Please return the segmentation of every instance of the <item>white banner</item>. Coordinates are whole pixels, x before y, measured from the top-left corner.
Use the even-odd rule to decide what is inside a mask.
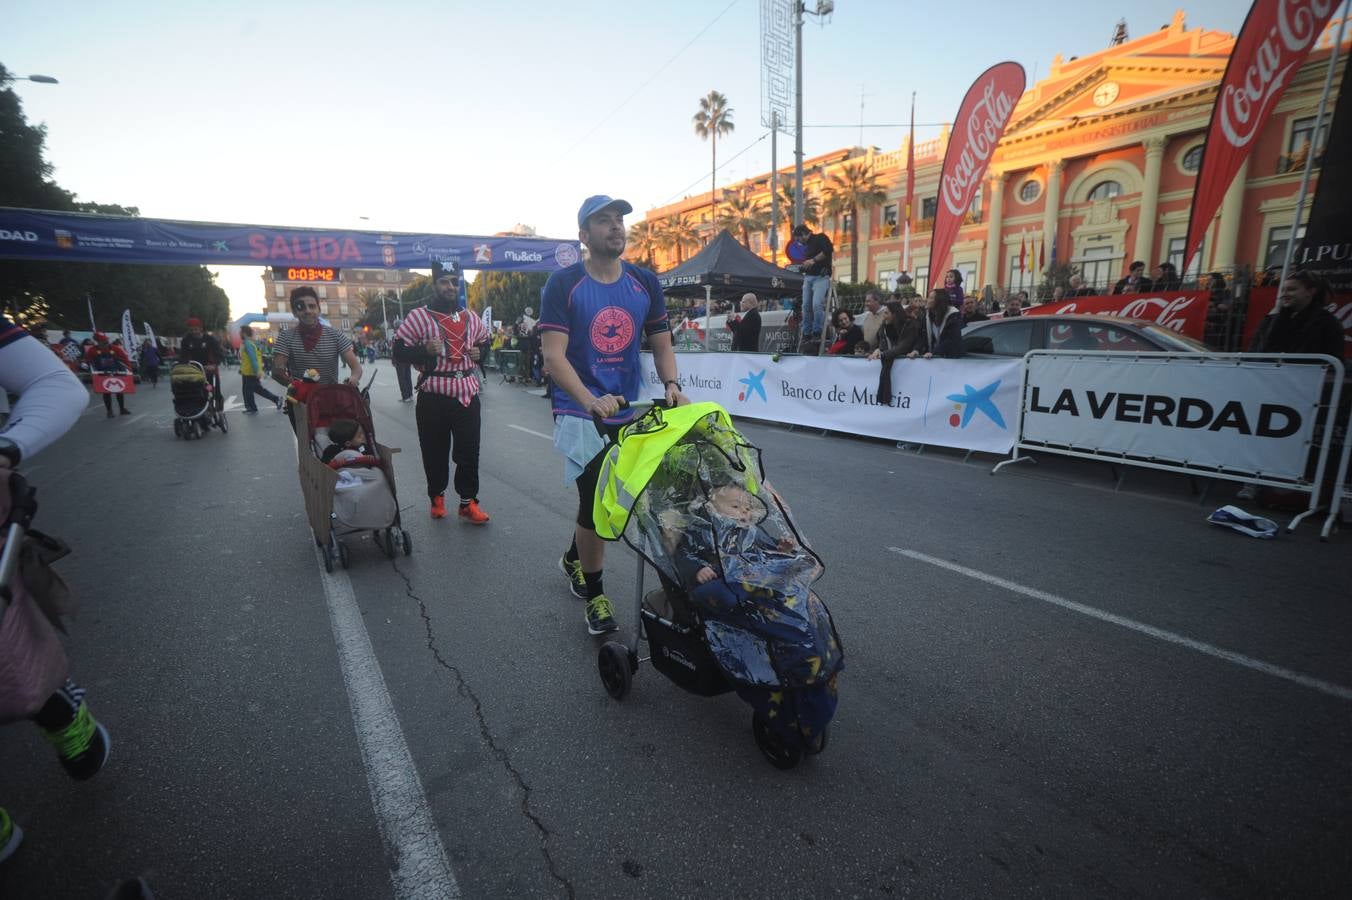
[[[733,415],[895,440],[1004,454],[1013,447],[1018,420],[1021,359],[900,360],[892,364],[891,406],[876,401],[882,364],[857,358],[783,356],[777,363],[771,355],[743,353],[685,353],[676,355],[683,389],[691,399],[717,401]],[[651,354],[643,354],[650,396],[661,396],[662,384],[653,366]]]
[[[139,358],[139,348],[137,344],[131,317],[130,310],[128,309],[123,312],[121,324],[123,347],[129,358],[134,362]]]
[[[1320,365],[1169,357],[1140,357],[1120,353],[1048,355],[1035,352],[1028,355],[1026,404],[1020,440],[1026,444],[1045,444],[1079,451],[1120,455],[1143,461],[1297,480],[1304,475],[1326,368]]]

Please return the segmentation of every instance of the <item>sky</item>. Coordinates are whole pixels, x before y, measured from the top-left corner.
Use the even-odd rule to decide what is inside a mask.
[[[47,125],[47,155],[58,183],[84,200],[135,206],[146,216],[200,221],[485,235],[526,223],[544,237],[574,239],[577,206],[586,195],[604,193],[631,201],[636,214],[710,189],[710,146],[692,131],[699,98],[716,89],[727,96],[736,130],[719,142],[719,185],[770,171],[770,133],[761,124],[760,0],[505,2],[207,2],[201,0],[39,3],[0,0],[0,61],[13,73],[54,75],[60,85],[14,82],[30,122]],[[932,139],[954,114],[973,78],[1005,58],[1024,64],[1030,85],[1046,75],[1053,56],[1084,55],[1106,47],[1120,17],[1133,38],[1167,25],[1179,5],[1161,0],[1095,0],[1031,8],[988,0],[946,4],[875,0],[839,0],[829,19],[808,18],[804,30],[803,144],[806,157],[849,146],[901,147],[914,91],[918,140]],[[1238,33],[1248,6],[1239,0],[1197,0],[1184,8],[1188,26]],[[263,308],[261,268],[228,267],[218,270],[235,316]],[[793,136],[780,134],[779,165],[792,165]]]

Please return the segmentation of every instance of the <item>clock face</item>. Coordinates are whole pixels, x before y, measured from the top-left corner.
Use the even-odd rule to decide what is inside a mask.
[[[272,266],[274,280],[296,282],[313,282],[330,283],[339,281],[340,269],[332,267],[308,267]]]
[[[1094,91],[1092,98],[1095,105],[1101,107],[1106,107],[1116,100],[1120,91],[1119,85],[1114,82],[1109,81],[1102,84]]]

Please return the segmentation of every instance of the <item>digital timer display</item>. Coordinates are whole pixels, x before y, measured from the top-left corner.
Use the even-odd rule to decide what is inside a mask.
[[[340,269],[332,267],[302,267],[272,266],[274,280],[282,280],[292,282],[339,282]]]

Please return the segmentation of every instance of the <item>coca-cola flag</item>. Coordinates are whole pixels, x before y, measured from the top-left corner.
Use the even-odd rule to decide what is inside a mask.
[[[1339,4],[1339,0],[1255,0],[1237,39],[1218,92],[1195,185],[1184,256],[1189,265],[1236,174],[1247,157],[1289,83],[1312,48]]]
[[[1352,65],[1345,70],[1322,158],[1317,189],[1309,216],[1305,237],[1295,256],[1296,264],[1327,279],[1337,293],[1352,293],[1352,202],[1348,202],[1352,195]]]
[[[1023,67],[1015,62],[1003,62],[988,69],[977,78],[961,104],[944,158],[930,251],[929,268],[931,273],[943,272],[955,236],[971,206],[1015,106],[1023,93],[1026,81]],[[998,273],[988,273],[988,281],[994,282]],[[937,275],[931,275],[939,283],[943,283]]]

